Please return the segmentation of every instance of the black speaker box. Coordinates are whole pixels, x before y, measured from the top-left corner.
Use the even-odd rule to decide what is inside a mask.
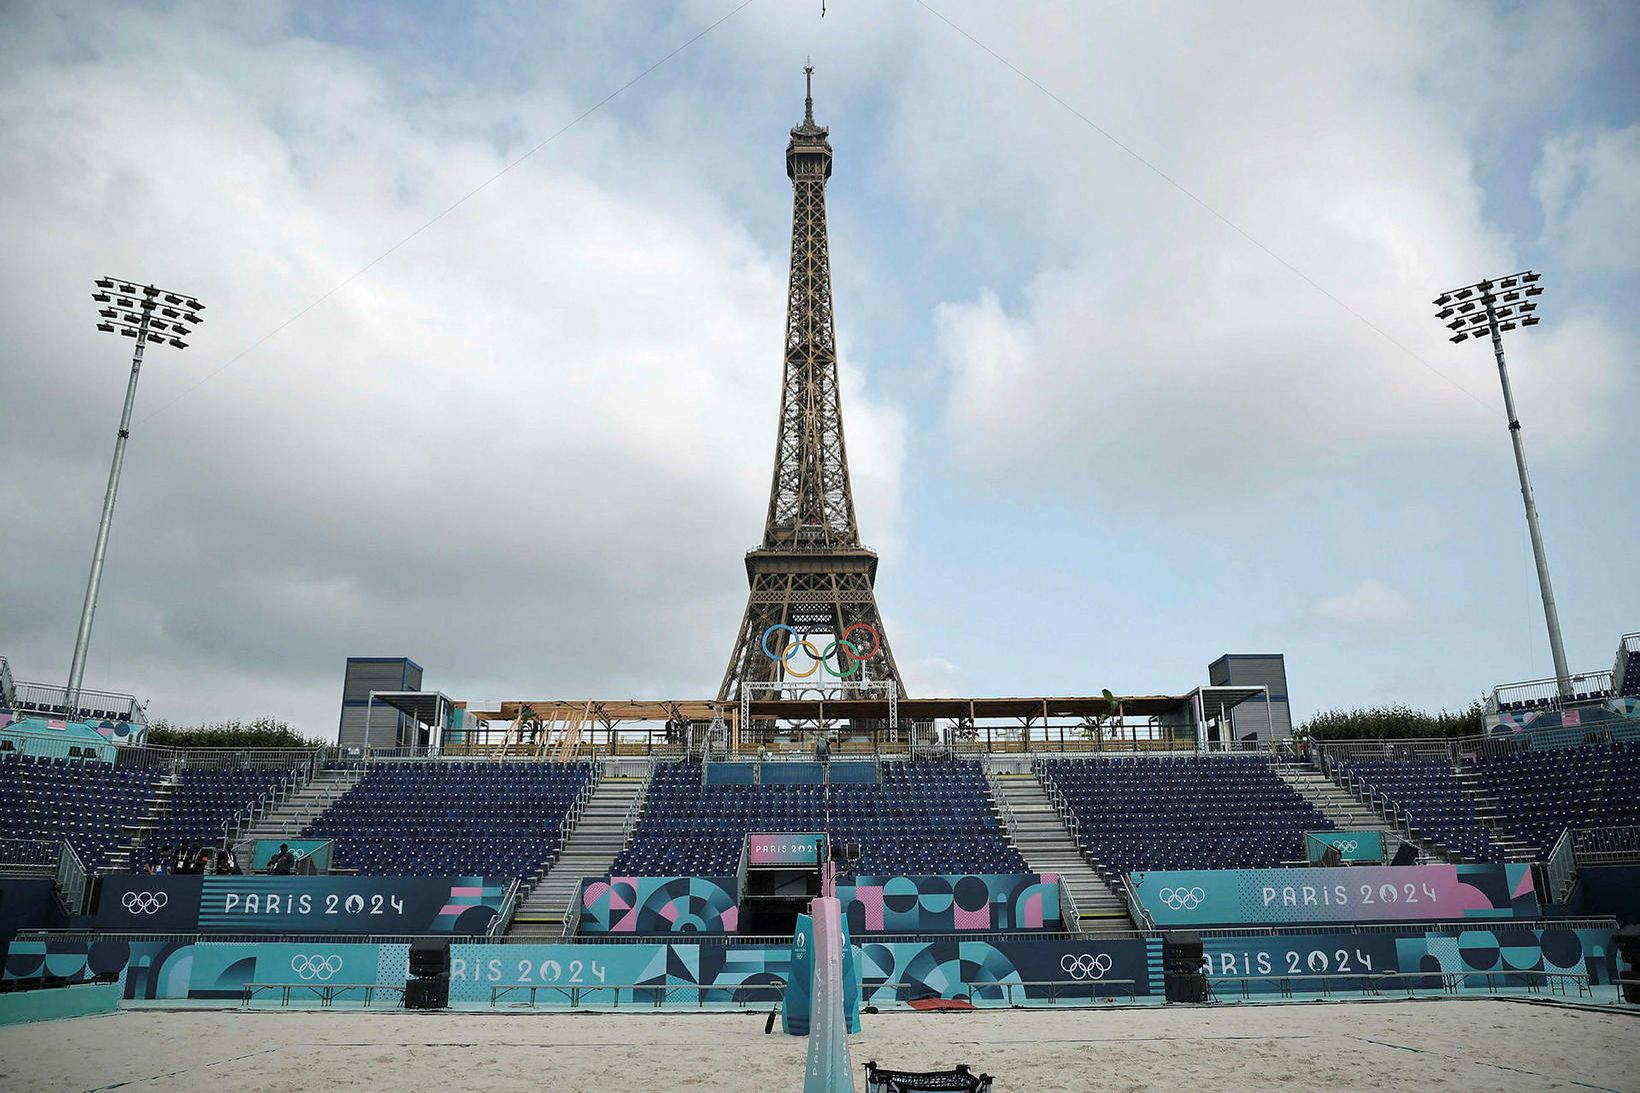
[[[420,938],[410,944],[408,964],[410,976],[417,978],[423,978],[441,975],[448,976],[451,966],[448,940],[439,938]]]
[[[1208,997],[1206,977],[1196,970],[1195,972],[1165,972],[1164,977],[1165,999],[1169,1002],[1178,1002],[1199,1003],[1206,1002]]]
[[[447,1008],[449,995],[449,977],[445,975],[437,975],[432,977],[411,979],[406,984],[404,1003],[405,1009],[422,1010],[430,1010]]]
[[[1418,848],[1413,844],[1406,842],[1398,844],[1390,864],[1397,866],[1410,865],[1416,864],[1419,852]]]

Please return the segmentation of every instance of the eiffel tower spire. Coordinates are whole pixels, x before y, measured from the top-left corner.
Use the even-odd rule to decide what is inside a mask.
[[[835,680],[827,671],[848,672],[848,679],[901,684],[873,594],[878,556],[861,545],[848,470],[838,378],[825,199],[833,159],[828,130],[813,121],[812,66],[805,66],[805,119],[791,130],[785,161],[794,192],[792,237],[781,406],[770,498],[762,545],[745,556],[750,597],[718,698],[738,697],[744,684],[782,679],[781,664],[765,655],[764,637],[771,625],[791,627],[770,634],[767,649],[780,653],[795,634],[830,634],[821,650],[861,622],[879,635],[874,644],[863,629],[847,635],[867,657],[859,666],[839,651],[812,677],[817,684]],[[813,662],[803,651],[792,655],[793,667],[801,671]]]

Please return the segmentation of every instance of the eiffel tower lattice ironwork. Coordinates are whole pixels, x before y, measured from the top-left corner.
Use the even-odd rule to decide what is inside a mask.
[[[751,591],[718,698],[738,698],[747,685],[782,681],[812,670],[815,684],[865,680],[900,688],[901,682],[873,592],[878,555],[861,545],[848,469],[838,378],[824,190],[833,165],[827,129],[814,123],[812,97],[812,67],[807,67],[804,122],[792,129],[785,160],[794,191],[792,238],[782,396],[773,477],[763,543],[744,558]],[[832,640],[813,648],[832,653],[824,665],[816,665],[806,649],[791,655],[791,669],[783,668],[787,644],[809,634],[830,634]],[[840,644],[846,637],[865,658],[857,663]]]

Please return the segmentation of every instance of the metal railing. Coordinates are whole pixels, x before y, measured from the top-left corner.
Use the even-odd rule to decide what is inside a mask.
[[[574,942],[578,937],[580,929],[581,911],[586,878],[578,878],[567,900],[562,912],[560,938],[561,942]]]
[[[1614,693],[1613,673],[1610,669],[1569,675],[1565,691],[1561,689],[1558,679],[1553,677],[1499,685],[1493,688],[1487,703],[1487,710],[1492,713],[1561,708],[1574,703],[1593,701],[1608,697]]]
[[[311,784],[317,770],[311,766],[305,770],[299,770],[294,778],[277,783],[223,824],[224,843],[238,848],[243,841],[247,832],[261,820]]]
[[[1563,903],[1570,891],[1576,870],[1576,848],[1574,832],[1570,828],[1564,829],[1543,863],[1548,894],[1552,903]]]
[[[1592,865],[1625,864],[1640,861],[1640,826],[1616,826],[1618,827],[1585,828],[1574,831],[1574,857],[1577,865],[1587,864]]]
[[[14,867],[25,866],[47,871],[55,869],[59,858],[62,844],[60,840],[0,837],[0,865]]]
[[[21,711],[42,713],[52,716],[77,720],[100,715],[109,719],[128,721],[138,725],[146,725],[146,716],[142,705],[133,695],[85,688],[80,689],[77,703],[71,709],[66,685],[10,680],[8,688],[10,704]]]
[[[486,936],[493,939],[506,933],[517,908],[521,882],[515,877],[509,884],[501,906],[497,913],[492,919],[486,931]]]
[[[308,991],[317,998],[321,1008],[329,1008],[348,991],[363,991],[364,1007],[369,1008],[378,992],[398,995],[401,1006],[407,985],[399,984],[365,983],[332,983],[288,982],[284,983],[248,983],[244,985],[241,1005],[247,1007],[251,1006],[256,995],[266,991],[276,990],[281,992],[281,1006],[288,1007],[291,1002],[292,991]]]
[[[89,883],[89,875],[83,862],[70,843],[65,840],[61,844],[55,881],[55,889],[69,915],[85,914]]]
[[[1209,995],[1217,1001],[1219,984],[1240,984],[1240,995],[1245,1000],[1252,999],[1251,983],[1275,983],[1277,988],[1272,992],[1283,998],[1315,994],[1328,999],[1340,991],[1353,991],[1365,997],[1378,996],[1391,989],[1404,990],[1409,998],[1416,997],[1419,991],[1436,991],[1451,995],[1478,984],[1495,994],[1503,990],[1522,989],[1536,994],[1547,988],[1551,994],[1568,994],[1567,983],[1575,988],[1579,996],[1593,996],[1591,977],[1585,973],[1512,970],[1505,972],[1478,972],[1444,971],[1264,974],[1254,975],[1207,975]],[[1400,988],[1390,987],[1397,981],[1405,984]]]

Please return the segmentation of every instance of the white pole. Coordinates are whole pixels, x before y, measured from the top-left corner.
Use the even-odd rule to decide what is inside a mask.
[[[1564,696],[1570,692],[1570,681],[1562,640],[1561,630],[1545,552],[1533,490],[1529,476],[1519,422],[1506,365],[1501,335],[1491,293],[1487,292],[1485,296],[1490,332],[1500,377],[1508,423],[1538,577],[1559,693]]]
[[[138,329],[130,374],[97,534],[89,578],[77,632],[65,697],[68,719],[73,720],[77,712],[89,641],[124,456],[154,300],[153,296],[144,296],[142,320]]]

